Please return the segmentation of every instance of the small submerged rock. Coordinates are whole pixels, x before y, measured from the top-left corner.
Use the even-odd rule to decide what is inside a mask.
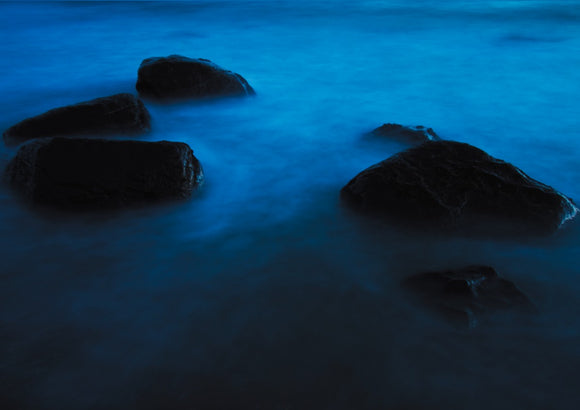
[[[500,311],[513,311],[523,313],[536,313],[536,308],[526,295],[519,290],[513,282],[499,277],[497,273],[491,266],[470,266],[460,269],[421,273],[407,278],[401,282],[403,288],[416,295],[421,303],[451,322],[473,328],[484,315]]]
[[[434,227],[471,232],[500,233],[504,234],[549,233],[556,231],[566,222],[576,215],[577,209],[570,199],[550,187],[531,178],[515,166],[490,156],[483,151],[468,144],[450,141],[435,141],[425,143],[397,154],[361,172],[341,189],[341,198],[354,209],[365,214],[378,215],[394,221],[423,228]]]
[[[161,100],[230,96],[238,96],[255,95],[254,90],[242,76],[222,68],[207,59],[194,59],[178,55],[172,55],[167,57],[155,57],[144,59],[139,68],[136,88],[140,95],[146,98]]]
[[[368,134],[375,136],[386,137],[397,141],[414,144],[418,144],[429,141],[438,141],[442,139],[436,134],[432,128],[427,128],[421,125],[417,126],[404,126],[399,124],[387,123],[373,130]]]
[[[84,209],[122,206],[135,203],[188,197],[203,180],[202,167],[190,148],[186,143],[165,141],[157,142],[94,139],[58,138],[44,138],[27,143],[20,148],[15,158],[8,164],[5,175],[10,185],[26,199],[34,204],[47,205],[65,209]]]
[[[86,135],[105,135],[122,134],[129,135],[150,131],[150,115],[143,102],[133,95],[127,93],[123,93],[53,109],[42,114],[24,120],[13,126],[4,132],[3,137],[6,145],[15,145],[30,139],[41,137],[73,136]]]

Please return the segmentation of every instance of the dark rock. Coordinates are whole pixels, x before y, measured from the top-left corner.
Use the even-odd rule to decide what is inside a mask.
[[[528,297],[517,288],[513,282],[499,277],[497,273],[491,266],[470,266],[462,269],[434,272],[430,272],[414,275],[402,281],[403,288],[415,294],[421,303],[425,305],[451,322],[472,327],[485,315],[500,311],[512,311],[522,313],[533,313],[537,310]]]
[[[53,109],[37,116],[26,119],[5,131],[3,135],[5,143],[9,145],[14,145],[33,138],[45,137],[92,135],[134,134],[149,131],[150,127],[150,115],[142,101],[130,94],[124,93],[96,99],[68,106]]]
[[[492,157],[481,150],[465,143],[446,141],[428,142],[395,155],[361,172],[341,190],[341,198],[356,210],[366,214],[374,214],[409,225],[442,228],[472,232],[502,233],[513,234],[554,232],[577,214],[577,209],[571,200],[553,189],[529,177],[513,165]]]
[[[436,134],[432,128],[427,128],[423,126],[405,126],[398,124],[387,123],[370,132],[370,135],[390,138],[391,139],[407,143],[418,144],[429,141],[438,141],[442,139]]]
[[[140,95],[147,98],[162,100],[230,96],[236,96],[255,95],[254,90],[241,75],[226,70],[206,59],[193,59],[177,55],[172,55],[167,57],[154,57],[145,59],[139,67],[136,88]]]
[[[45,138],[29,142],[21,147],[6,169],[5,176],[12,187],[34,204],[46,205],[67,209],[80,209],[123,206],[127,204],[165,199],[188,197],[203,180],[202,168],[189,146],[185,143],[164,141],[154,142],[94,139],[52,138]]]

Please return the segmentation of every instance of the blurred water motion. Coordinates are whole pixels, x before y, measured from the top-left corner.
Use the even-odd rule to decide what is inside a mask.
[[[0,302],[0,395],[4,409],[192,409],[307,409],[444,408],[449,409],[578,408],[580,316],[577,256],[580,239],[576,225],[555,238],[513,241],[438,237],[374,226],[341,209],[337,192],[356,173],[405,147],[396,143],[364,139],[363,134],[386,122],[432,127],[441,137],[472,143],[574,198],[580,197],[578,118],[580,83],[580,11],[573,2],[363,1],[359,2],[191,1],[187,2],[116,2],[0,3],[0,85],[1,129],[51,108],[120,92],[134,92],[138,64],[146,57],[174,54],[207,58],[244,76],[259,94],[255,99],[167,105],[147,104],[154,118],[154,130],[145,139],[187,141],[203,164],[207,178],[205,189],[190,201],[102,214],[71,215],[34,211],[21,204],[4,185],[0,189],[0,227],[2,238]],[[398,281],[410,273],[477,263],[491,265],[523,289],[543,312],[537,318],[497,317],[484,327],[469,332],[452,328],[411,305],[399,292]],[[1,146],[0,165],[3,169],[16,150]]]

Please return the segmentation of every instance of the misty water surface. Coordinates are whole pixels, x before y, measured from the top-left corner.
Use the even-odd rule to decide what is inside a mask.
[[[136,71],[143,58],[173,54],[207,58],[244,76],[259,94],[254,98],[163,105],[146,103],[154,118],[153,131],[143,139],[184,141],[193,148],[207,175],[206,185],[188,201],[103,213],[70,214],[29,209],[4,184],[0,188],[0,398],[4,409],[574,409],[579,407],[580,324],[579,233],[576,223],[554,237],[506,239],[453,237],[399,230],[354,215],[341,207],[337,193],[356,173],[406,147],[400,144],[370,139],[362,135],[385,122],[430,126],[443,138],[467,142],[511,163],[573,198],[579,198],[580,12],[577,2],[507,1],[312,1],[249,1],[0,3],[0,129],[54,107],[121,92],[135,92]],[[398,288],[401,278],[427,270],[460,267],[467,264],[489,264],[518,285],[538,305],[539,316],[494,315],[475,329],[458,329],[412,304]],[[17,149],[0,146],[0,168],[4,168]]]

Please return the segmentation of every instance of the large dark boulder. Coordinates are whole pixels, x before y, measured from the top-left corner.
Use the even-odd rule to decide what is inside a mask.
[[[189,146],[185,143],[164,141],[154,142],[95,139],[55,138],[44,138],[32,141],[22,146],[6,168],[5,176],[11,186],[34,204],[46,205],[67,209],[84,209],[121,206],[134,203],[176,198],[187,198],[203,179],[202,167]]]
[[[423,126],[405,126],[398,124],[390,123],[386,123],[370,132],[369,134],[373,136],[384,137],[401,142],[413,144],[418,144],[429,141],[437,141],[442,139],[434,132],[433,128],[427,128]]]
[[[378,215],[394,221],[423,228],[432,227],[473,232],[502,233],[513,234],[554,232],[578,212],[571,200],[550,187],[531,178],[513,165],[492,157],[483,151],[468,144],[449,141],[428,142],[395,155],[361,172],[341,190],[341,198],[356,210],[366,214]]]
[[[143,102],[133,95],[124,93],[96,99],[68,106],[56,108],[37,116],[26,119],[6,130],[3,135],[5,143],[9,145],[14,145],[33,138],[44,137],[94,135],[112,135],[117,134],[130,135],[150,131],[150,115]]]
[[[144,59],[138,70],[138,79],[136,85],[136,89],[142,97],[160,100],[195,98],[255,95],[254,90],[242,76],[222,68],[206,59],[194,59],[176,55],[165,57],[155,57]]]
[[[402,287],[417,297],[419,302],[451,322],[472,327],[486,315],[501,311],[509,311],[521,313],[536,313],[536,308],[526,295],[519,290],[513,282],[498,276],[497,272],[490,266],[470,266],[460,269],[421,273],[407,278],[401,282]]]

